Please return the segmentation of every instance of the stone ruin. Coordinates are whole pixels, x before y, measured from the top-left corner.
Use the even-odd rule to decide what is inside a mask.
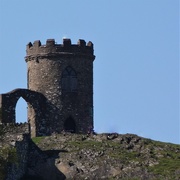
[[[87,133],[93,130],[93,62],[95,58],[92,41],[87,43],[83,40],[79,40],[77,44],[71,44],[71,39],[63,39],[63,44],[56,44],[54,39],[48,39],[45,45],[42,45],[40,41],[36,41],[32,44],[31,42],[27,44],[25,60],[27,63],[27,81],[28,85],[27,89],[16,89],[10,92],[4,94],[0,94],[0,124],[16,124],[16,105],[18,100],[22,97],[27,102],[28,108],[28,116],[27,121],[29,125],[29,129],[32,137],[50,135],[53,133],[60,133],[63,131],[74,133]]]

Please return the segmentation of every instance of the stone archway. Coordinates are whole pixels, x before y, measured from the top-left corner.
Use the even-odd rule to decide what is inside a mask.
[[[45,119],[44,115],[46,111],[45,97],[41,94],[37,92],[32,91],[27,89],[16,89],[8,93],[0,95],[0,100],[1,116],[0,123],[16,123],[16,121],[15,116],[16,118],[15,112],[16,104],[20,97],[21,98],[22,97],[28,104],[28,122],[30,125],[30,129],[31,135],[32,137],[44,135],[43,129],[45,129]],[[43,125],[44,127],[44,128],[42,127]]]
[[[64,130],[67,132],[76,133],[76,124],[73,118],[71,117],[70,117],[66,119],[64,123]]]

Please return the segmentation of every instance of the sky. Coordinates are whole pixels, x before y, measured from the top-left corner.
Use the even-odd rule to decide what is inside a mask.
[[[17,0],[0,0],[0,94],[8,92],[16,88],[27,88],[26,63],[24,59],[26,52],[26,44],[39,40],[45,45],[46,39],[54,38],[57,43],[61,45],[63,37],[70,38],[73,44],[77,43],[78,39],[83,39],[87,42],[92,41],[94,45],[94,53],[96,57],[94,64],[94,129],[97,133],[108,132],[117,132],[121,134],[130,133],[155,140],[180,144],[180,138],[179,99],[179,0],[97,0],[93,0],[89,1],[85,0],[33,0],[29,1]],[[17,122],[27,122],[27,103],[21,98],[18,102],[16,108],[16,116]]]

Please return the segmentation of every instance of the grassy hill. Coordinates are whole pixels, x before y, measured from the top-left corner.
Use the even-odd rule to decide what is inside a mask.
[[[69,134],[57,134],[53,136],[45,137],[39,137],[33,138],[33,141],[46,156],[46,163],[50,158],[54,163],[56,168],[65,175],[66,179],[135,179],[171,179],[180,179],[180,145],[165,143],[144,138],[131,134],[122,135],[114,133],[114,134],[83,135]]]
[[[180,145],[156,141],[148,139],[132,134],[125,134],[123,135],[115,133],[109,134],[94,134],[88,135],[64,133],[65,134],[55,134],[51,136],[43,137],[38,137],[31,139],[28,136],[20,135],[18,131],[13,134],[8,132],[5,136],[1,130],[0,135],[0,179],[20,179],[16,177],[21,177],[22,180],[41,180],[78,179],[98,179],[106,179],[143,180],[145,179],[156,180],[164,179],[169,180],[180,180]],[[21,126],[19,126],[19,131],[21,130]]]

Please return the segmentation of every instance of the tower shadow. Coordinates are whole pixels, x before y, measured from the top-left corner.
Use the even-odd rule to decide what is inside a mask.
[[[65,150],[47,150],[43,151],[31,140],[29,152],[28,163],[27,167],[27,171],[25,175],[20,179],[23,180],[64,180],[66,179],[66,176],[56,167],[55,162],[58,157],[60,152],[68,152]]]

